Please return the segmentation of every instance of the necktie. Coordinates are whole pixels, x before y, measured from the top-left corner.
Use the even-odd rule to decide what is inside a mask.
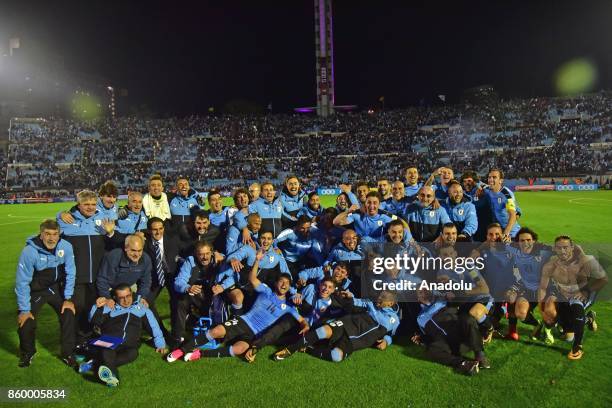
[[[156,271],[160,287],[163,287],[165,284],[165,277],[163,265],[163,261],[159,242],[157,241],[155,242],[154,242],[156,261]]]

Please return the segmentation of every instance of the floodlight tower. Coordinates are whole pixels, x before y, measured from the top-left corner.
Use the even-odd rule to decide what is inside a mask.
[[[325,117],[333,114],[335,98],[334,91],[333,43],[332,16],[332,4],[331,0],[314,0],[315,28],[316,60],[317,102],[317,115]]]

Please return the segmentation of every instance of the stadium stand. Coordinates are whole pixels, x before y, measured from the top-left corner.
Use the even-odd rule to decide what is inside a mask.
[[[460,105],[412,108],[372,113],[340,113],[328,118],[294,115],[241,116],[229,115],[194,116],[180,119],[138,119],[132,117],[92,122],[78,122],[71,120],[50,120],[33,123],[15,121],[10,128],[7,158],[2,158],[7,190],[15,191],[39,189],[75,189],[98,184],[107,179],[116,180],[123,189],[141,189],[151,172],[159,172],[168,180],[182,174],[188,176],[196,188],[203,189],[215,186],[226,191],[256,179],[269,179],[279,183],[287,173],[301,174],[307,186],[333,185],[348,180],[363,179],[371,181],[382,175],[393,179],[401,177],[397,170],[413,162],[426,172],[445,164],[459,173],[468,168],[483,171],[493,165],[507,169],[506,179],[604,173],[610,170],[612,133],[612,96],[608,91],[596,94],[572,98],[538,98],[506,101],[492,106]]]

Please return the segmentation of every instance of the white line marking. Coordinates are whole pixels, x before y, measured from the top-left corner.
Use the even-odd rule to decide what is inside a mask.
[[[584,201],[586,201],[584,200],[591,201],[599,201],[612,202],[612,199],[591,198],[590,198],[575,198],[571,199],[568,199],[569,203],[576,204],[587,205],[592,204],[598,204],[596,203],[591,203],[587,202],[585,203],[579,201]]]
[[[16,218],[33,219],[40,219],[40,217],[24,216],[8,214],[7,216],[10,218]]]
[[[22,220],[24,221],[19,221],[8,223],[6,223],[0,224],[0,226],[13,225],[13,224],[26,223],[34,223],[37,221],[33,220]]]

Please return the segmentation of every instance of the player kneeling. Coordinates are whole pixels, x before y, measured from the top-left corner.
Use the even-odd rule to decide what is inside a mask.
[[[575,360],[582,358],[584,349],[582,345],[585,322],[592,331],[596,328],[594,313],[585,311],[592,305],[598,291],[602,289],[607,283],[608,279],[605,271],[594,257],[585,254],[580,247],[575,245],[569,236],[560,236],[555,239],[554,248],[555,255],[543,266],[538,296],[545,325],[549,330],[559,321],[565,333],[565,339],[572,342],[572,348],[568,355],[568,359]],[[549,286],[552,282],[552,290],[549,295]]]
[[[286,314],[291,314],[301,325],[300,334],[306,333],[309,329],[309,325],[299,314],[295,306],[287,302],[286,295],[290,288],[291,278],[289,274],[282,274],[277,278],[273,290],[257,278],[259,263],[265,254],[260,250],[257,254],[255,262],[249,274],[249,280],[258,295],[250,311],[244,315],[237,317],[222,324],[218,325],[186,342],[179,348],[167,355],[167,362],[174,362],[182,357],[186,361],[195,361],[202,357],[221,357],[240,356],[248,350],[250,342],[258,335],[274,324],[279,318]],[[226,344],[223,348],[218,342],[219,339]]]
[[[389,292],[382,292],[375,303],[369,300],[353,298],[354,309],[348,314],[342,318],[329,320],[326,324],[307,334],[297,342],[287,346],[274,354],[274,360],[279,361],[284,360],[299,350],[304,349],[314,356],[330,361],[339,362],[348,357],[352,352],[373,346],[381,350],[385,349],[392,343],[392,338],[399,325],[399,317],[397,313],[395,294]],[[351,298],[352,294],[345,292],[347,297]]]

